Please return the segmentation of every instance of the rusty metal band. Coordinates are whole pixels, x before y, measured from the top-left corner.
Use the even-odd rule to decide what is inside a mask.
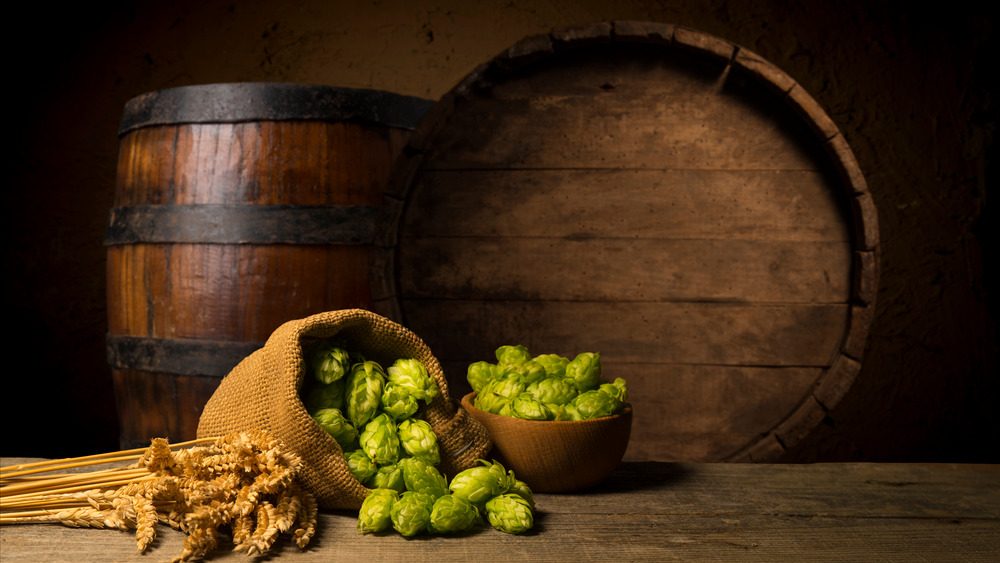
[[[134,97],[126,102],[119,128],[119,136],[143,127],[192,123],[235,123],[240,122],[301,120],[339,122],[356,122],[408,129],[413,129],[435,102],[429,100],[378,90],[335,87],[308,84],[259,82],[255,83],[228,83],[186,86],[151,92]]]
[[[107,334],[106,339],[106,351],[108,364],[114,368],[163,373],[217,377],[225,377],[240,361],[262,347],[265,343],[183,339],[153,338]]]
[[[371,244],[374,238],[374,227],[377,211],[374,206],[294,206],[272,205],[140,205],[114,208],[109,213],[104,242],[108,246],[141,243],[290,244],[316,245],[337,244]]]

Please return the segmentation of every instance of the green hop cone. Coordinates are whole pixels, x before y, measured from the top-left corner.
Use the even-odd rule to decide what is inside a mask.
[[[479,517],[478,509],[472,504],[466,500],[452,495],[445,495],[436,499],[432,509],[428,526],[429,531],[436,533],[452,533],[465,531],[471,529],[476,523]]]
[[[341,379],[348,373],[351,363],[350,353],[338,344],[329,342],[320,345],[313,353],[310,364],[315,378],[321,383],[328,384]]]
[[[392,489],[400,493],[406,491],[402,468],[397,464],[391,464],[379,467],[367,485],[371,488],[379,488]]]
[[[427,530],[435,500],[431,495],[420,492],[406,491],[391,505],[390,516],[393,528],[405,537],[410,537]]]
[[[616,399],[623,405],[628,401],[628,390],[626,382],[623,378],[616,378],[614,382],[601,384],[598,389],[599,390],[610,395]]]
[[[578,392],[576,388],[572,383],[565,379],[557,376],[552,376],[527,386],[526,391],[539,401],[546,404],[563,405],[573,400],[577,396]]]
[[[348,417],[356,428],[362,428],[375,414],[381,405],[381,399],[385,382],[385,373],[376,362],[366,361],[353,365],[346,384],[346,409]]]
[[[391,489],[374,489],[367,495],[360,508],[357,526],[357,530],[363,534],[377,533],[388,529],[392,524],[391,514],[393,505],[399,498],[399,493]]]
[[[417,359],[399,359],[388,369],[388,379],[393,384],[405,388],[415,399],[429,402],[440,393],[436,383],[425,368]]]
[[[499,414],[509,407],[511,399],[491,392],[486,392],[477,396],[473,405],[478,409],[494,414]]]
[[[504,397],[512,398],[524,392],[527,387],[527,383],[519,372],[508,372],[501,377],[495,380],[484,389],[485,394],[491,392]]]
[[[367,423],[359,436],[360,446],[372,461],[379,466],[393,464],[399,460],[401,448],[398,435],[396,423],[389,415],[382,413],[377,416]]]
[[[527,386],[522,376],[516,372],[509,372],[500,378],[490,381],[482,390],[475,400],[474,406],[484,411],[496,414],[502,414],[510,405],[511,399],[524,392]]]
[[[513,400],[515,399],[511,399],[505,403],[496,414],[506,417],[516,418],[518,417],[517,413],[513,410]]]
[[[514,372],[518,373],[526,384],[533,383],[545,378],[547,374],[543,366],[539,363],[532,360],[528,360],[523,362],[515,364],[507,363],[501,366],[508,372]]]
[[[452,495],[466,500],[475,505],[480,506],[491,498],[507,491],[511,484],[510,478],[504,467],[497,462],[490,462],[480,459],[480,465],[463,470],[454,476],[449,485],[449,489]]]
[[[530,507],[534,510],[534,504],[533,493],[528,485],[524,481],[518,480],[511,475],[512,483],[508,491],[508,493],[517,495],[527,501]]]
[[[526,392],[519,395],[511,400],[510,407],[511,415],[514,417],[527,420],[553,420],[555,416],[547,406],[532,395]]]
[[[418,458],[433,466],[437,466],[440,462],[439,449],[436,436],[429,423],[423,420],[410,418],[402,421],[398,426],[398,433],[401,445],[406,453],[413,457]]]
[[[542,354],[532,359],[542,366],[545,371],[547,376],[552,377],[562,377],[565,375],[566,367],[570,360],[562,356],[555,354]]]
[[[559,406],[555,414],[555,420],[560,421],[576,421],[583,420],[584,418],[580,411],[574,403],[570,402]]]
[[[532,358],[525,347],[520,345],[506,345],[498,348],[495,352],[498,364],[517,364],[527,361]]]
[[[357,438],[357,431],[343,415],[339,409],[333,408],[321,409],[312,414],[312,418],[329,434],[337,441],[343,451],[350,451],[355,449],[355,441]]]
[[[361,448],[348,453],[345,457],[348,467],[351,473],[359,482],[364,483],[368,482],[376,473],[378,468],[375,464]]]
[[[621,407],[621,402],[615,398],[608,394],[597,390],[591,390],[580,394],[572,401],[583,419],[593,419],[611,415],[618,411]]]
[[[344,390],[344,385],[342,381],[337,381],[329,384],[316,383],[308,386],[308,389],[303,399],[303,403],[308,413],[312,413],[325,408],[334,408],[343,411],[345,395]]]
[[[503,532],[514,534],[522,533],[530,529],[533,525],[533,513],[529,502],[517,494],[500,494],[486,502],[485,507],[487,517],[493,527]]]
[[[404,420],[415,414],[419,406],[417,399],[404,387],[390,383],[385,385],[381,400],[381,406],[383,411],[391,416],[398,421]]]
[[[601,381],[601,363],[599,353],[585,352],[578,355],[566,365],[565,377],[573,382],[574,384],[581,393],[585,391],[597,388]]]
[[[418,458],[401,458],[397,465],[402,469],[404,484],[407,491],[411,491],[424,493],[435,499],[448,493],[448,484],[444,475],[435,467]]]
[[[467,380],[473,390],[478,393],[491,381],[498,378],[502,370],[497,366],[485,361],[479,361],[469,365],[467,372]]]

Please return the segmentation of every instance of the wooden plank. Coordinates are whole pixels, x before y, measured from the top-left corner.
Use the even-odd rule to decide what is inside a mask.
[[[516,537],[487,528],[455,536],[422,537],[414,540],[391,534],[375,536],[357,534],[353,517],[323,514],[320,524],[324,529],[304,552],[283,537],[271,551],[303,563],[339,559],[389,562],[422,559],[440,561],[490,560],[500,553],[514,561],[552,561],[572,557],[590,561],[803,561],[943,561],[994,562],[1000,549],[1000,528],[995,521],[957,521],[872,518],[804,518],[800,516],[686,515],[651,515],[639,521],[614,515],[540,516],[534,532]],[[79,563],[87,561],[123,561],[134,558],[134,542],[130,534],[114,530],[90,530],[49,526],[44,534],[7,527],[1,531],[5,555],[13,560]],[[184,535],[172,529],[163,529],[150,554],[164,561],[179,554]],[[211,561],[247,561],[247,555],[232,552],[232,541],[222,541]]]
[[[282,537],[273,552],[304,561],[327,561],[332,557],[372,561],[425,560],[453,561],[495,558],[497,552],[516,560],[561,560],[571,556],[587,560],[838,561],[900,561],[929,560],[996,561],[1000,549],[1000,474],[995,467],[894,464],[820,464],[798,465],[729,464],[625,464],[603,486],[576,494],[536,495],[536,526],[526,535],[508,535],[485,527],[457,536],[427,536],[408,540],[392,532],[375,536],[358,534],[355,527],[356,515],[349,512],[321,512],[318,533],[307,550],[301,551]],[[134,557],[133,536],[125,532],[31,525],[0,527],[4,558],[27,561],[93,561],[124,560]],[[184,534],[161,526],[151,554],[161,560],[179,554]],[[212,561],[245,561],[247,556],[229,551],[231,544],[225,536]]]
[[[674,42],[679,45],[696,50],[701,54],[706,54],[728,62],[735,55],[736,47],[735,45],[719,37],[696,30],[680,26],[675,29],[674,36]]]
[[[339,204],[344,205],[376,205],[388,179],[390,166],[409,136],[409,131],[381,126],[364,126],[352,123],[308,121],[265,122],[184,124],[176,126],[176,137],[156,139],[156,144],[148,147],[150,154],[139,156],[157,164],[172,154],[171,167],[151,168],[143,181],[170,190],[170,201],[178,204],[249,203],[299,205]],[[134,188],[126,183],[119,187]]]
[[[885,463],[753,464],[625,463],[603,484],[592,490],[575,493],[573,499],[550,499],[545,508],[550,511],[586,511],[598,502],[608,506],[623,505],[614,512],[630,512],[639,515],[666,510],[681,514],[748,514],[795,515],[833,517],[890,517],[1000,519],[1000,465]]]
[[[816,400],[828,410],[838,403],[847,392],[859,373],[861,368],[860,362],[840,353],[832,363],[830,367],[819,382],[813,394]]]
[[[872,250],[879,247],[879,235],[877,217],[877,211],[870,193],[864,192],[855,195],[851,200],[851,205],[854,212],[854,225],[858,241],[857,244],[860,249],[867,250]]]
[[[587,513],[632,514],[640,517],[651,513],[684,515],[703,514],[759,514],[792,516],[851,517],[1000,519],[1000,465],[990,464],[850,462],[803,464],[764,464],[625,462],[605,482],[590,489],[568,493],[538,494],[539,509],[549,515]],[[4,466],[38,461],[42,458],[2,457],[0,463]],[[117,467],[113,463],[65,470],[70,473]],[[343,511],[323,511],[331,515],[350,514]]]
[[[757,439],[781,421],[807,393],[822,371],[818,368],[769,368],[734,366],[619,364],[611,362],[605,365],[604,374],[611,380],[621,376],[628,382],[633,413],[633,432],[625,460],[686,461],[711,461],[725,458]]]
[[[862,306],[854,305],[851,309],[849,328],[844,343],[844,353],[853,358],[860,361],[863,357],[867,346],[869,333],[875,313],[875,306]]]
[[[827,366],[840,346],[848,311],[847,305],[796,305],[774,306],[732,303],[607,302],[416,300],[409,300],[402,303],[407,326],[424,339],[440,360],[471,361],[494,358],[495,347],[505,344],[523,344],[529,349],[569,355],[584,351],[598,351],[606,361],[758,366]]]
[[[613,22],[614,32],[614,38],[616,42],[635,42],[649,44],[669,45],[671,43],[675,28],[673,24],[645,21],[619,20]]]
[[[875,298],[877,292],[878,274],[878,256],[877,252],[871,251],[856,251],[853,268],[854,281],[853,279],[854,292],[853,297],[863,305],[870,306],[874,304]]]
[[[566,28],[555,30],[550,34],[554,47],[557,51],[561,49],[572,49],[590,45],[603,44],[612,41],[612,23],[608,22],[598,22],[591,24],[586,24],[574,27]]]
[[[493,168],[598,168],[768,170],[816,170],[818,162],[793,123],[785,123],[759,108],[741,104],[741,99],[720,96],[713,92],[675,92],[644,88],[633,90],[621,86],[592,95],[538,95],[516,98],[482,98],[469,101],[438,135],[426,167],[436,169]],[[609,82],[603,76],[593,81],[597,85]]]
[[[747,240],[851,241],[848,203],[829,177],[815,171],[637,170],[586,170],[525,170],[455,171],[425,170],[415,179],[401,226],[401,236],[524,236],[678,238],[732,238]]]
[[[166,264],[149,263],[146,270],[166,278],[167,291],[145,295],[154,305],[153,312],[158,320],[165,320],[169,332],[161,336],[172,338],[197,338],[263,341],[282,323],[324,311],[368,306],[371,300],[369,273],[370,246],[364,245],[221,245],[171,244]],[[276,296],[285,299],[280,307],[274,306]]]
[[[516,69],[533,63],[553,53],[554,48],[551,36],[547,34],[539,34],[524,39],[509,48],[493,62],[498,66],[506,70]]]
[[[774,436],[783,444],[793,444],[798,442],[824,419],[826,412],[821,404],[814,397],[810,396],[805,398],[796,408],[790,410],[790,414],[774,429]]]
[[[739,72],[746,72],[762,82],[777,94],[783,96],[794,88],[796,84],[794,80],[783,71],[770,62],[764,59],[757,54],[744,48],[740,47],[733,58],[733,67]]]
[[[694,94],[710,96],[719,94],[720,79],[724,74],[726,66],[724,61],[706,60],[703,56],[663,44],[662,39],[655,39],[644,44],[639,43],[604,45],[551,54],[533,65],[518,72],[492,78],[488,92],[480,93],[478,97],[489,97],[501,100],[513,100],[533,97],[598,96],[615,93],[619,87],[629,91],[644,91],[657,92],[668,99]]]
[[[852,251],[849,243],[813,243],[724,240],[652,240],[626,237],[576,240],[520,237],[512,238],[434,238],[408,238],[400,242],[399,253],[407,258],[399,264],[400,294],[408,298],[593,300],[626,301],[702,300],[713,301],[747,301],[761,303],[847,303],[850,293]]]

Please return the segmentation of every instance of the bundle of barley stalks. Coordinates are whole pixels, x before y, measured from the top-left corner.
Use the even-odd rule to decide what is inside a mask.
[[[281,533],[288,532],[299,547],[304,548],[315,533],[317,506],[314,496],[300,487],[295,477],[302,463],[299,456],[283,451],[281,444],[266,432],[243,432],[171,445],[163,438],[154,439],[148,448],[10,466],[0,468],[0,524],[55,523],[73,527],[112,528],[134,532],[138,551],[145,552],[155,537],[155,526],[163,523],[186,533],[182,551],[173,561],[182,561],[202,557],[217,548],[221,531],[230,531],[235,549],[251,555],[269,550]],[[123,465],[104,470],[80,471],[81,467],[110,463]]]

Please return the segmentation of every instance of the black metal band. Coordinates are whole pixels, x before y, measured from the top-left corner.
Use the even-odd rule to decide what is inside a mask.
[[[293,206],[271,205],[141,205],[114,208],[110,211],[104,240],[105,245],[141,243],[291,244],[371,244],[374,238],[374,226],[377,209],[372,206]]]
[[[141,127],[190,123],[226,123],[271,120],[307,120],[360,122],[409,129],[413,129],[435,102],[428,100],[379,90],[342,88],[319,85],[288,83],[248,82],[185,86],[146,93],[130,99],[125,106],[119,130],[119,136]]]
[[[241,361],[255,351],[263,347],[264,343],[203,340],[150,338],[107,334],[106,339],[107,361],[112,367],[162,373],[224,377]]]

